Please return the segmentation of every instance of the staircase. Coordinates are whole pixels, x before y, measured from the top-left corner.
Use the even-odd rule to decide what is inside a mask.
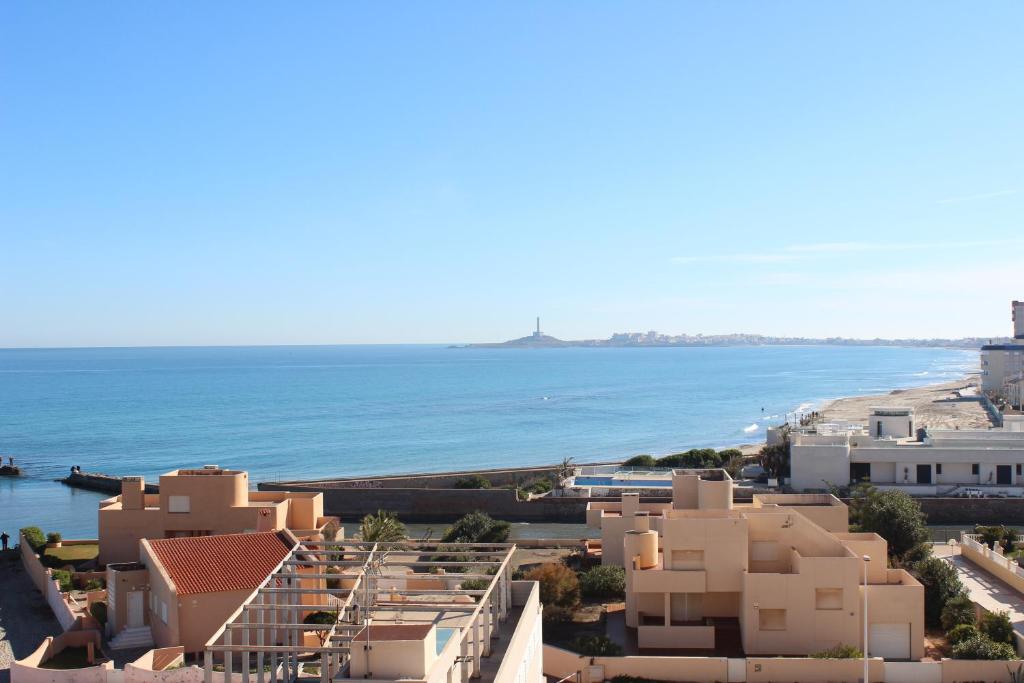
[[[150,648],[154,643],[150,629],[147,625],[142,627],[126,628],[116,635],[109,643],[109,647],[114,649]]]

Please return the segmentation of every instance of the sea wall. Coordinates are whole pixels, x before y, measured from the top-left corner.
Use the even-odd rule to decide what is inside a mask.
[[[77,488],[115,495],[119,495],[122,490],[122,477],[107,475],[100,473],[91,473],[73,472],[60,481],[66,485]],[[145,493],[155,494],[159,492],[158,484],[146,483],[145,488]]]
[[[1013,498],[918,498],[929,525],[993,525],[1004,524],[1017,526],[1024,525],[1024,499]]]

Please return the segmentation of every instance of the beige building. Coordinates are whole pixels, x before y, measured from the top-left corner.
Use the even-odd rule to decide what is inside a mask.
[[[203,468],[176,470],[160,476],[159,494],[145,494],[145,481],[140,477],[127,477],[122,481],[122,495],[101,501],[99,509],[99,564],[134,562],[139,560],[139,540],[203,536],[219,534],[289,529],[299,538],[314,537],[337,522],[336,518],[323,516],[323,494],[310,492],[250,492],[248,473],[209,466]]]
[[[107,566],[108,611],[113,647],[117,649],[145,646],[161,648],[182,646],[186,652],[200,652],[208,640],[253,592],[280,564],[297,544],[297,539],[287,531],[250,533],[140,541],[140,563],[114,563]]]
[[[875,534],[848,534],[848,508],[834,496],[823,494],[755,495],[751,504],[734,504],[731,479],[723,470],[677,470],[672,473],[672,503],[641,503],[635,494],[625,494],[618,503],[590,503],[587,516],[588,525],[601,530],[602,562],[626,567],[626,625],[635,632],[640,649],[715,649],[721,639],[738,639],[745,655],[807,655],[838,645],[863,646],[864,596],[867,592],[868,654],[893,659],[919,659],[923,654],[923,588],[907,571],[887,568],[887,542]]]

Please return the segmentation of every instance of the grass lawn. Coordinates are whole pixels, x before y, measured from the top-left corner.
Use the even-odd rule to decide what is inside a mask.
[[[87,660],[87,647],[67,647],[40,665],[40,668],[49,669],[77,669],[91,666]]]
[[[45,551],[45,555],[50,556],[62,561],[70,563],[94,559],[98,556],[99,549],[97,544],[85,544],[48,548]]]

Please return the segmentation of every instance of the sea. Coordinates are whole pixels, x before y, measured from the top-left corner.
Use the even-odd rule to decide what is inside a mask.
[[[955,379],[978,369],[978,352],[938,348],[818,346],[482,349],[424,345],[369,345],[363,346],[34,349],[0,349],[0,455],[14,458],[25,474],[19,478],[0,477],[0,529],[12,534],[27,524],[62,533],[65,538],[95,538],[100,494],[72,489],[55,482],[73,467],[115,475],[144,475],[149,481],[172,469],[212,464],[248,470],[254,483],[259,481],[550,464],[572,457],[578,462],[615,460],[641,453],[662,454],[697,447],[719,447],[762,440],[766,427],[837,397],[871,394]]]

